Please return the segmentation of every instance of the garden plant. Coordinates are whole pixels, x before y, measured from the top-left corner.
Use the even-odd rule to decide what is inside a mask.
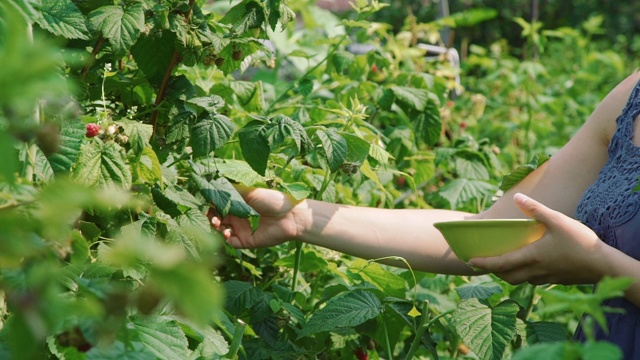
[[[573,134],[608,90],[637,65],[599,40],[602,17],[587,18],[580,28],[545,29],[543,23],[515,18],[527,47],[535,47],[538,55],[515,56],[507,41],[470,45],[460,69],[442,58],[427,57],[419,43],[442,45],[440,29],[471,28],[496,16],[495,10],[477,8],[424,23],[409,15],[398,30],[379,19],[387,4],[373,0],[357,0],[350,11],[338,15],[315,5],[315,1],[257,0],[227,1],[181,0],[0,0],[0,358],[13,359],[465,359],[618,359],[622,355],[613,345],[594,341],[575,343],[570,338],[583,315],[588,326],[604,322],[602,300],[622,294],[629,280],[604,278],[597,286],[510,285],[491,275],[472,277],[437,275],[383,265],[385,259],[361,259],[300,243],[253,250],[234,250],[210,225],[207,213],[234,214],[259,227],[260,215],[243,201],[234,184],[274,188],[297,199],[310,198],[355,205],[395,208],[445,208],[479,212],[545,160]]]

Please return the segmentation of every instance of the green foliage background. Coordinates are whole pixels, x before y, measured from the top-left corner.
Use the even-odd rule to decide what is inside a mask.
[[[604,320],[600,301],[620,294],[629,283],[624,279],[605,279],[593,293],[590,287],[509,285],[490,275],[472,278],[412,272],[310,246],[291,244],[259,250],[232,250],[209,225],[208,211],[247,217],[255,228],[260,216],[242,200],[232,184],[276,188],[298,199],[307,198],[365,206],[400,208],[443,208],[481,211],[500,193],[540,164],[571,136],[606,92],[638,64],[596,38],[609,24],[606,17],[585,18],[579,27],[551,28],[519,18],[508,19],[519,28],[523,46],[537,51],[521,52],[507,37],[469,44],[460,69],[443,58],[428,59],[416,43],[440,43],[439,33],[446,25],[464,34],[505,14],[485,8],[468,9],[444,19],[407,17],[401,21],[385,18],[386,4],[357,0],[353,10],[338,16],[315,5],[313,1],[253,0],[226,2],[168,0],[160,1],[0,0],[0,357],[10,359],[219,359],[223,358],[272,359],[352,358],[357,351],[373,358],[574,358],[597,353],[610,360],[621,357],[617,348],[602,342],[573,343],[569,336],[584,313],[587,330]],[[100,126],[99,136],[85,137],[85,125],[91,123]],[[354,45],[366,46],[367,51],[354,51]]]

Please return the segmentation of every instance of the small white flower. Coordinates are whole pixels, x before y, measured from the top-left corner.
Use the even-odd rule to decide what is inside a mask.
[[[108,135],[112,135],[116,132],[117,128],[116,125],[112,124],[107,127],[107,133]]]
[[[111,72],[112,70],[112,64],[110,63],[106,63],[104,67],[104,70],[107,72]]]

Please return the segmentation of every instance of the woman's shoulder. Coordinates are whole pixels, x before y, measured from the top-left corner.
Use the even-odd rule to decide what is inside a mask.
[[[604,143],[609,144],[617,127],[617,120],[627,106],[631,99],[632,94],[636,88],[640,85],[640,72],[635,71],[615,86],[600,103],[593,112],[587,122],[591,122],[593,126],[599,129],[598,131],[601,135],[601,139]]]

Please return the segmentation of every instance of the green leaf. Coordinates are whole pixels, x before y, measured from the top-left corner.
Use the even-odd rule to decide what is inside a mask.
[[[200,343],[191,356],[190,360],[203,359],[212,359],[223,358],[222,356],[227,354],[229,350],[229,345],[223,335],[218,331],[208,326],[202,330],[204,338]]]
[[[390,88],[393,93],[396,99],[411,109],[416,110],[422,112],[426,110],[429,99],[429,91],[423,89],[419,89],[411,87],[397,86],[393,86]]]
[[[348,328],[352,328],[378,316],[381,312],[383,307],[381,302],[373,293],[362,290],[354,290],[330,299],[324,307],[313,314],[300,333],[298,337],[305,337],[320,332],[330,331]]]
[[[270,148],[268,140],[265,133],[267,129],[268,123],[258,120],[253,120],[238,131],[238,135],[243,156],[252,169],[262,176],[266,175],[267,164],[270,152]]]
[[[68,39],[77,39],[88,40],[89,34],[83,15],[71,0],[42,0],[41,6],[39,7],[42,17],[38,18],[37,23],[44,29],[58,36],[62,36]]]
[[[310,187],[303,183],[297,182],[295,183],[285,183],[281,184],[282,188],[289,194],[297,200],[301,200],[307,198],[311,193]]]
[[[15,143],[15,139],[2,129],[0,129],[0,156],[3,160],[0,164],[0,178],[9,183],[13,183],[19,166],[18,159],[18,153],[14,145]]]
[[[343,136],[333,129],[328,129],[327,131],[319,130],[316,133],[320,140],[330,168],[331,172],[336,172],[345,161],[347,154],[347,142]]]
[[[154,183],[160,181],[162,178],[162,172],[161,165],[156,154],[153,149],[149,147],[145,147],[138,157],[132,167],[134,172],[136,181],[140,180],[144,183]]]
[[[142,35],[130,50],[138,67],[144,74],[151,84],[159,85],[170,63],[175,47],[176,35],[169,31],[162,31],[160,36]]]
[[[189,356],[188,342],[184,333],[176,321],[167,317],[157,316],[142,317],[138,316],[133,316],[131,321],[141,342],[160,359],[168,360],[181,359],[185,359]]]
[[[530,346],[522,348],[516,352],[512,358],[512,360],[528,360],[551,359],[574,360],[582,360],[579,345],[567,342],[553,342],[549,343],[534,344]]]
[[[230,182],[225,178],[219,178],[208,182],[204,179],[196,175],[191,175],[204,198],[216,207],[216,209],[223,217],[229,214],[248,219],[253,231],[257,229],[260,217],[258,213],[246,203],[242,197]]]
[[[299,153],[308,151],[311,147],[311,141],[307,135],[303,126],[285,115],[277,115],[271,119],[271,123],[266,129],[266,134],[271,149],[274,149],[284,143],[291,140],[295,143],[297,152]]]
[[[85,124],[80,121],[69,121],[61,124],[60,137],[60,145],[57,152],[49,156],[49,161],[54,172],[55,173],[65,173],[69,172],[79,156],[81,147],[84,139],[85,139]],[[2,158],[7,158],[3,156]]]
[[[227,294],[226,299],[225,308],[232,314],[237,316],[246,310],[251,308],[261,300],[263,296],[263,291],[259,288],[254,287],[250,283],[233,280],[231,280],[224,283],[225,293]]]
[[[383,269],[381,265],[377,263],[367,261],[363,259],[356,259],[348,268],[349,273],[360,276],[364,280],[374,285],[386,294],[393,297],[401,298],[406,296],[407,284],[405,280],[400,276],[387,270]]]
[[[122,341],[116,341],[108,346],[97,346],[90,349],[86,354],[86,360],[110,360],[114,359],[125,360],[157,360],[156,356],[150,349],[140,342],[129,342],[125,345]]]
[[[132,184],[132,175],[123,150],[119,145],[114,142],[110,142],[104,143],[99,140],[94,138],[91,142],[82,146],[80,155],[76,166],[73,170],[72,178],[81,183],[89,186],[102,188],[116,186],[128,189]]]
[[[88,17],[90,26],[95,30],[101,32],[104,37],[108,39],[115,53],[120,54],[127,52],[137,40],[141,32],[145,31],[145,20],[143,4],[139,2],[134,2],[133,4],[125,7],[115,5],[105,6],[99,8],[91,12]]]
[[[197,97],[191,98],[186,101],[187,104],[193,104],[198,106],[203,109],[212,114],[216,114],[218,109],[224,106],[225,102],[220,96],[216,95],[211,95],[204,97]]]
[[[439,190],[439,195],[448,201],[452,209],[456,209],[460,204],[465,203],[473,199],[483,199],[491,196],[496,190],[495,186],[482,180],[454,179],[448,183]]]
[[[140,122],[125,119],[115,123],[124,129],[124,134],[128,136],[128,141],[133,151],[138,154],[146,148],[150,146],[150,140],[153,133],[153,126],[149,124],[144,124]]]
[[[348,133],[340,133],[346,141],[347,145],[347,150],[346,161],[361,164],[366,160],[371,151],[371,144],[362,138]],[[380,148],[378,149],[384,151]]]
[[[566,328],[561,323],[540,321],[541,322],[531,322],[526,324],[527,343],[531,344],[545,342],[564,341],[569,339]]]
[[[308,96],[313,90],[314,83],[312,79],[306,77],[298,81],[297,88],[298,92],[304,97]]]
[[[219,175],[248,186],[251,186],[257,183],[264,182],[264,177],[259,175],[251,168],[247,162],[240,160],[227,159],[223,160],[216,160],[215,164],[210,165],[219,172]]]
[[[299,270],[304,273],[313,272],[317,272],[322,271],[326,269],[328,265],[328,261],[320,255],[314,250],[305,249],[302,254]],[[274,262],[274,266],[280,266],[292,269],[294,269],[296,261],[294,254],[287,256],[279,259]]]
[[[545,155],[536,155],[530,163],[528,164],[518,166],[515,170],[508,174],[504,176],[500,185],[500,190],[505,191],[509,190],[510,188],[514,186],[536,169],[549,159],[549,156]]]
[[[484,359],[501,360],[504,356],[508,346],[516,333],[516,315],[519,310],[519,306],[514,302],[510,300],[504,301],[492,308],[486,305],[481,303],[476,299],[469,299],[460,303],[453,314],[452,321],[457,332],[468,346],[479,358]]]
[[[437,105],[432,101],[428,101],[425,110],[414,116],[413,125],[415,134],[417,139],[430,146],[432,146],[437,143],[440,138],[441,128],[442,128],[440,114]]]
[[[243,33],[250,29],[259,28],[264,22],[266,18],[263,4],[254,0],[244,0],[230,9],[220,21],[222,23],[231,25],[234,33],[242,34]]]
[[[503,290],[501,286],[494,282],[489,282],[485,283],[474,284],[472,283],[463,285],[456,288],[456,291],[462,300],[473,298],[482,299],[486,299],[492,296],[492,295],[502,293]]]
[[[455,166],[456,171],[460,177],[468,179],[481,180],[489,180],[490,176],[485,160],[481,154],[477,152],[468,150],[460,150],[456,151]]]
[[[205,156],[226,144],[236,130],[235,124],[227,117],[223,115],[217,114],[208,118],[202,119],[192,126],[190,132],[191,137],[190,140],[193,151],[194,157]]]

